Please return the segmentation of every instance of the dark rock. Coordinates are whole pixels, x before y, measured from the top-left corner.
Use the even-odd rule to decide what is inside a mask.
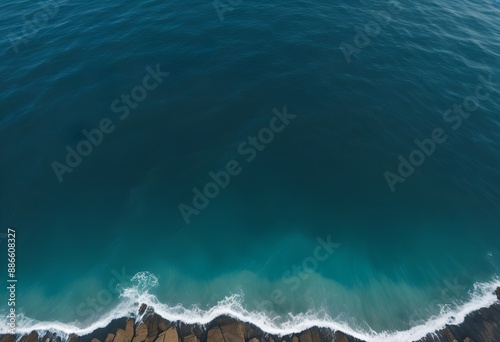
[[[172,326],[168,321],[162,318],[159,320],[158,327],[159,331],[162,332],[167,330],[171,328],[169,327],[173,327]]]
[[[114,342],[131,342],[133,338],[134,334],[134,319],[128,319],[126,323],[125,330],[123,329],[118,329],[116,333],[116,335],[113,341]]]
[[[200,340],[196,335],[192,334],[190,335],[189,335],[183,338],[183,342],[200,342]]]
[[[160,333],[170,328],[170,324],[164,318],[151,311],[146,314],[146,317],[142,320],[146,326],[148,330],[148,334],[145,342],[154,342]]]
[[[6,334],[0,337],[0,342],[15,342],[16,340],[16,336],[13,334]]]
[[[457,339],[453,334],[449,327],[446,327],[446,328],[442,330],[442,333],[441,336],[443,340],[444,338],[443,342],[452,342],[457,340]]]
[[[32,331],[30,334],[26,335],[25,335],[21,338],[20,342],[38,342],[38,337],[39,339],[38,333],[36,331]]]
[[[182,339],[191,338],[191,335],[195,336],[198,340],[201,340],[201,336],[205,333],[205,330],[203,326],[196,324],[195,325],[189,324],[185,324],[181,322],[179,322],[178,328],[179,334]]]
[[[143,305],[142,303],[138,311],[139,316],[140,315],[144,314],[145,310],[146,312],[147,306],[147,305],[143,303]]]
[[[218,317],[211,323],[221,326],[233,324],[239,322],[236,320],[228,316],[219,316],[221,317]]]
[[[263,336],[266,335],[261,329],[256,326],[255,325],[246,323],[245,325],[246,335],[246,339],[250,339],[255,337],[259,339],[259,340],[263,339]],[[281,339],[276,336],[268,336],[275,341],[281,342]]]
[[[106,327],[97,329],[91,333],[80,337],[80,342],[90,342],[94,338],[99,339],[97,340],[108,342],[112,342],[115,336],[116,331],[121,328],[121,329],[125,329],[126,325],[127,318],[116,319],[111,321]],[[112,339],[108,341],[109,335],[112,335]]]
[[[478,342],[483,342],[500,341],[500,303],[496,303],[488,308],[483,308],[470,314],[465,318],[464,322],[459,325],[451,325],[435,333],[429,335],[419,341],[420,342],[432,342],[436,341],[451,342],[455,340],[459,342],[467,339],[468,337],[471,341]]]
[[[58,337],[54,334],[50,332],[48,332],[39,340],[42,342],[56,342],[57,338]]]
[[[335,331],[335,342],[350,342],[348,336],[343,333],[339,331]]]
[[[80,341],[80,337],[78,335],[74,334],[70,334],[68,340],[68,342],[78,342]]]
[[[320,332],[318,328],[311,328],[302,333],[299,338],[300,342],[322,342],[322,340]]]
[[[500,300],[500,287],[498,287],[495,292],[496,295],[498,300]]]

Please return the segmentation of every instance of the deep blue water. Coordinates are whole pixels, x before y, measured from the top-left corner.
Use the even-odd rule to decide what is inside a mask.
[[[500,224],[500,93],[500,6],[488,1],[371,2],[367,1],[232,2],[188,1],[66,1],[58,2],[5,1],[0,6],[1,53],[0,118],[0,233],[16,229],[17,311],[23,314],[19,329],[72,323],[62,329],[87,328],[127,301],[152,300],[165,315],[202,321],[212,308],[232,309],[257,322],[268,322],[267,330],[299,329],[299,322],[340,327],[368,338],[410,329],[430,320],[437,326],[460,310],[492,301],[486,290],[499,282]],[[0,242],[2,274],[6,274],[6,240]],[[0,291],[0,309],[7,310],[7,291]],[[224,187],[215,184],[212,171]],[[209,197],[195,196],[198,190]]]

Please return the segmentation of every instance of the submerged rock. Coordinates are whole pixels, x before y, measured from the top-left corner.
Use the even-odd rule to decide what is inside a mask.
[[[144,314],[145,310],[146,312],[147,306],[147,305],[143,303],[143,305],[142,303],[138,311],[139,316],[140,315]]]

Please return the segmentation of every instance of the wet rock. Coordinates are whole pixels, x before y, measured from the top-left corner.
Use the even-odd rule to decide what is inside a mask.
[[[158,325],[158,329],[162,332],[167,330],[172,327],[171,326],[168,321],[164,320],[166,319],[161,318],[159,321]]]
[[[147,305],[143,303],[143,305],[142,303],[138,311],[139,316],[140,315],[144,314],[145,310],[146,312],[147,306]]]
[[[461,342],[468,338],[475,342],[481,342],[500,341],[500,303],[496,303],[487,308],[483,308],[470,314],[465,318],[464,322],[458,325],[451,325],[440,331],[434,334],[438,336],[435,338],[429,335],[421,341],[441,341],[446,342],[453,341],[454,338],[459,342]]]
[[[108,334],[113,334],[113,339],[115,336],[115,334],[118,329],[124,329],[126,325],[127,318],[123,317],[122,318],[114,319],[107,325],[105,327],[99,328],[88,334],[79,337],[81,342],[91,342],[92,339],[95,338],[101,341],[106,341]],[[106,342],[112,342],[112,340]]]
[[[140,305],[145,314],[138,326],[134,330],[134,319],[121,318],[113,321],[105,327],[100,328],[85,336],[70,335],[66,342],[203,342],[329,342],[364,342],[338,331],[334,331],[324,328],[312,328],[295,335],[289,335],[282,337],[266,334],[259,328],[252,324],[240,322],[228,316],[223,316],[215,319],[205,326],[179,323],[175,326],[170,322],[156,314],[151,307],[144,307]],[[450,325],[441,330],[425,336],[420,342],[500,342],[500,302],[496,302],[488,308],[484,308],[467,315],[464,322],[458,325]],[[44,333],[42,338],[36,331],[22,337],[18,342],[62,342],[60,337],[50,333]],[[0,342],[16,342],[16,335],[0,335]],[[500,298],[500,288],[496,288],[495,295]]]
[[[322,328],[320,328],[316,330],[320,336],[322,342],[323,341],[327,342],[330,341],[334,341],[334,331],[330,330],[332,329]]]
[[[223,337],[225,342],[245,342],[245,326],[241,323],[232,323],[234,324],[227,325],[220,327]]]
[[[0,342],[15,342],[16,340],[16,336],[13,334],[6,334],[0,337]]]
[[[189,335],[183,338],[183,342],[200,342],[200,339],[199,341],[198,337],[193,334],[192,334],[190,335]]]
[[[68,340],[68,342],[78,342],[80,341],[80,337],[78,335],[74,334],[70,334]]]
[[[253,338],[257,338],[260,342],[275,341],[280,341],[280,340],[277,336],[273,336],[265,334],[261,329],[256,326],[252,324],[246,323],[244,323],[245,333],[245,340],[249,341],[249,340]],[[268,338],[267,340],[265,337],[266,335]]]
[[[20,342],[38,342],[38,337],[39,339],[38,333],[36,331],[32,331],[30,334],[26,335],[25,335],[21,338]]]
[[[133,338],[134,334],[134,319],[128,319],[126,323],[126,325],[125,330],[121,329],[117,329],[116,335],[113,341],[114,342],[131,342]]]
[[[61,339],[56,336],[56,335],[50,332],[48,332],[39,340],[42,342],[55,342]]]
[[[138,327],[137,327],[135,332],[135,336],[132,340],[132,342],[144,342],[146,339],[148,335],[148,330],[146,325],[142,322],[141,322]]]
[[[349,342],[349,338],[343,333],[339,331],[335,331],[335,335],[334,333],[335,338],[335,342]]]
[[[312,342],[312,339],[310,331],[309,330],[303,333],[299,336],[299,341],[302,342]]]
[[[169,329],[161,333],[158,337],[155,342],[178,342],[179,340],[179,338],[177,330],[175,327],[170,327]]]
[[[183,341],[187,338],[191,338],[191,335],[193,335],[199,340],[206,340],[206,329],[204,326],[196,324],[185,324],[181,322],[177,325],[178,332],[180,337]]]
[[[299,338],[300,342],[321,342],[322,340],[319,332],[318,329],[314,328],[312,328],[302,333]]]
[[[446,327],[446,328],[442,330],[442,335],[443,342],[445,341],[448,342],[452,342],[455,340],[457,340],[455,336],[453,334],[449,327]]]
[[[149,313],[143,321],[146,326],[148,330],[148,334],[145,342],[152,342],[156,340],[160,333],[170,328],[170,324],[164,319],[156,313]]]
[[[220,330],[219,326],[215,326],[208,331],[207,338],[207,342],[225,342],[224,339],[221,329]]]

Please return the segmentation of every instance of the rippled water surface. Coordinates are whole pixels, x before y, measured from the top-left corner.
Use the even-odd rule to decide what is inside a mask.
[[[189,1],[48,1],[40,3],[5,1],[0,4],[1,59],[0,114],[0,222],[3,234],[9,226],[16,230],[19,328],[28,330],[35,325],[65,330],[84,329],[108,319],[138,299],[149,301],[168,317],[201,322],[218,313],[231,313],[261,324],[267,331],[286,332],[314,324],[345,330],[367,340],[389,335],[400,341],[461,317],[458,313],[491,304],[490,289],[498,284],[500,204],[500,91],[500,6],[493,1],[463,1],[377,2],[367,1],[231,2]],[[6,241],[1,240],[0,249],[6,255]]]

